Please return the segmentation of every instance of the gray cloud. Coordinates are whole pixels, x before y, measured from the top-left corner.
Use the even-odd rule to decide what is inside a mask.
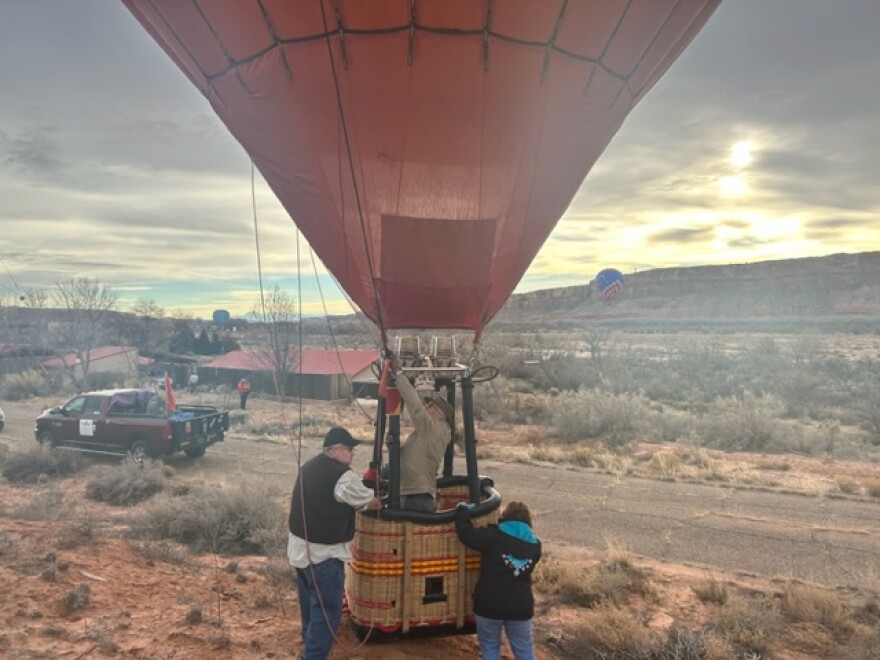
[[[705,228],[678,228],[666,230],[655,233],[650,236],[651,243],[665,243],[685,244],[709,240],[713,238],[715,232],[714,228],[703,227]]]

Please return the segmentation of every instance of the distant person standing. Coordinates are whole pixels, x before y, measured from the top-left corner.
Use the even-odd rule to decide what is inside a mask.
[[[247,399],[250,393],[251,389],[250,383],[246,378],[241,378],[237,385],[237,389],[240,395],[240,407],[241,411],[246,409]]]
[[[198,383],[199,378],[197,373],[194,372],[190,374],[188,381],[188,387],[190,394],[195,394],[197,389]]]

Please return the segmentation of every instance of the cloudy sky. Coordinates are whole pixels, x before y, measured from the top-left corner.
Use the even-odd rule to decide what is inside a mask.
[[[625,272],[659,267],[748,262],[880,249],[880,3],[876,0],[726,0],[687,51],[636,108],[591,173],[517,291],[589,282],[601,267],[614,266]],[[245,314],[259,301],[249,159],[196,91],[118,1],[110,0],[0,0],[0,298],[27,289],[51,289],[55,280],[93,276],[114,287],[123,310],[148,297],[170,310],[208,317],[218,307]],[[258,176],[257,197],[263,281],[296,293],[297,238],[292,224]],[[321,312],[307,244],[300,242],[304,313]],[[320,280],[331,314],[351,311],[326,274]]]

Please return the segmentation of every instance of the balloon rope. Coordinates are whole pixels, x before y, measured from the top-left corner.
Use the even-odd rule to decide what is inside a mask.
[[[351,180],[368,265],[372,287],[377,303],[375,312],[378,326],[382,335],[383,343],[387,343],[386,336],[386,330],[382,314],[382,308],[379,291],[376,280],[370,241],[367,235],[363,209],[355,171],[350,138],[342,101],[339,78],[333,54],[325,8],[322,0],[317,0],[320,6],[330,67],[332,72],[338,115],[343,135]],[[337,17],[338,21],[342,20]]]
[[[266,313],[261,263],[261,252],[259,239],[255,187],[255,164],[251,159],[251,185],[252,207],[252,213],[254,230],[258,277],[260,296],[261,313],[262,313],[264,323],[266,319]]]
[[[350,393],[354,394],[354,386],[344,368],[338,343],[330,321],[325,298],[323,294],[322,286],[318,275],[314,252],[310,250],[311,258],[317,285],[328,330],[331,338],[338,363],[343,377],[349,388]],[[359,403],[357,397],[352,396],[355,403],[371,424],[375,424],[375,421],[366,409]]]

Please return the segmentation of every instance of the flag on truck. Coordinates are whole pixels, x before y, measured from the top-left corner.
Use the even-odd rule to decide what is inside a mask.
[[[164,386],[166,398],[166,409],[168,413],[173,413],[176,409],[176,403],[172,389],[172,381],[167,371],[166,370],[164,377]]]

